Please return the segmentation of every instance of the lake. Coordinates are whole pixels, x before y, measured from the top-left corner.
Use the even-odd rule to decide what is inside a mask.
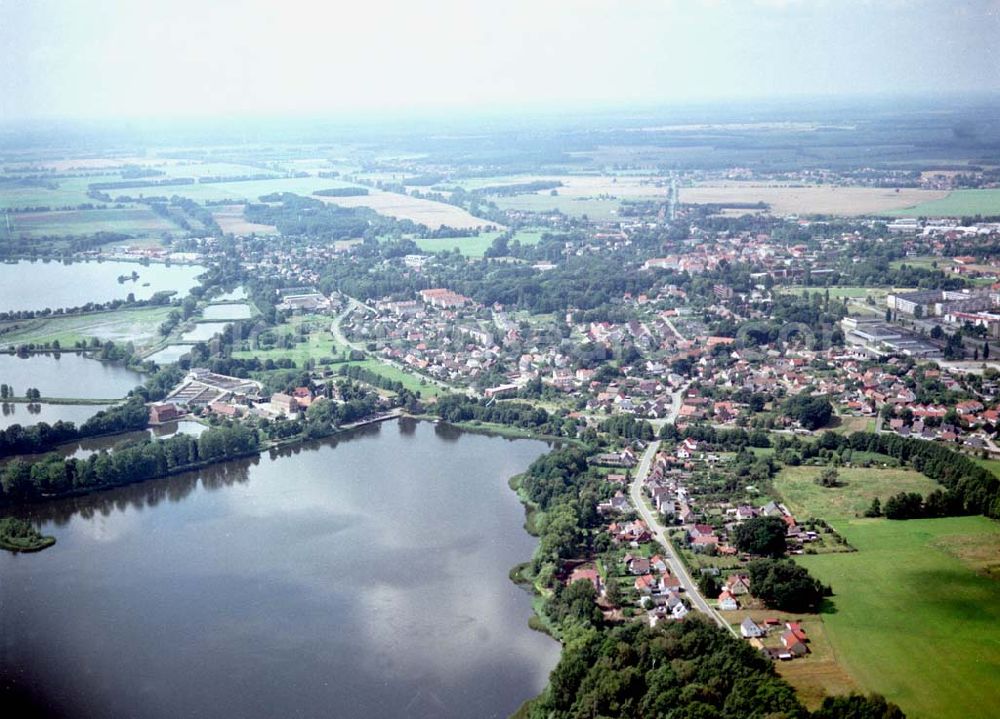
[[[23,261],[13,263],[0,263],[0,312],[80,307],[90,302],[101,303],[117,299],[124,299],[132,292],[137,300],[149,299],[157,291],[175,291],[183,297],[198,284],[197,277],[205,271],[205,267],[152,263],[147,266],[137,263],[111,261],[107,262],[86,261],[66,264],[56,261]],[[134,281],[118,282],[118,277],[124,275],[131,277],[133,270],[140,276]]]
[[[58,421],[73,422],[78,426],[101,410],[106,409],[108,405],[66,405],[42,403],[29,405],[24,403],[0,403],[0,430],[15,424],[25,426],[45,422],[51,425]],[[23,393],[24,387],[19,389]]]
[[[33,556],[0,552],[0,635],[4,636],[2,680],[35,694],[48,710],[76,716],[185,717],[505,717],[541,690],[558,658],[559,644],[527,627],[532,596],[508,580],[509,567],[530,557],[537,541],[522,530],[524,512],[506,480],[548,449],[543,442],[465,434],[448,427],[405,420],[361,429],[343,438],[184,475],[31,508],[43,531],[58,537],[56,546]]]
[[[143,382],[143,375],[118,364],[103,362],[74,353],[65,352],[60,354],[37,354],[24,358],[9,354],[0,354],[0,382],[12,386],[18,396],[23,396],[28,387],[37,388],[44,397],[86,399],[111,399],[125,397],[128,392]]]

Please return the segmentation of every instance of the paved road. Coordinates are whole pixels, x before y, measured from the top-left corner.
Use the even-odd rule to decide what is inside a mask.
[[[348,307],[333,320],[331,326],[331,330],[336,344],[357,350],[364,350],[360,344],[349,341],[342,331],[341,326],[344,319],[350,314],[355,311],[367,312],[368,308],[356,300],[352,298],[347,297]]]
[[[683,563],[679,558],[676,549],[669,538],[664,526],[649,508],[642,493],[643,481],[650,471],[656,454],[659,448],[659,441],[653,441],[647,448],[643,454],[630,487],[631,499],[640,516],[647,524],[655,540],[667,549],[665,558],[670,567],[671,573],[679,579],[683,588],[693,607],[708,616],[720,626],[736,635],[735,631],[708,603],[699,590]]]

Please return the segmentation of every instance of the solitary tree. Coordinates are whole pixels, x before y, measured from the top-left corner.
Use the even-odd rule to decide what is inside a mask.
[[[815,480],[817,484],[823,487],[831,488],[840,486],[839,475],[837,471],[834,467],[827,467]]]

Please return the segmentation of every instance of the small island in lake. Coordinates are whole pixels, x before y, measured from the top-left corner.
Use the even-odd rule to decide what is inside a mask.
[[[53,545],[57,542],[54,537],[43,535],[28,522],[17,518],[0,518],[0,548],[16,552],[31,552],[40,551]]]

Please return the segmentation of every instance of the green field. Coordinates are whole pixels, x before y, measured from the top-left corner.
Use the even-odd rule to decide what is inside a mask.
[[[22,213],[7,215],[11,225],[11,235],[28,237],[86,235],[103,231],[131,234],[151,234],[160,235],[164,233],[177,234],[183,233],[181,228],[146,208],[134,207],[117,209],[45,212],[41,213]],[[0,226],[0,236],[6,232],[6,226]]]
[[[876,427],[876,421],[873,417],[845,415],[835,416],[830,426],[828,425],[833,432],[840,434],[850,434],[854,432],[874,432]],[[858,464],[861,460],[857,459],[853,461]]]
[[[986,215],[1000,215],[1000,189],[970,189],[968,190],[955,190],[942,199],[926,202],[907,208],[885,212],[886,215],[903,216],[972,216],[977,214]]]
[[[428,380],[423,380],[419,375],[406,372],[394,366],[389,365],[374,359],[368,359],[359,361],[353,361],[348,364],[360,366],[391,380],[401,382],[405,388],[415,393],[419,391],[422,397],[435,397],[445,393],[445,390]]]
[[[801,295],[808,292],[811,295],[816,292],[823,294],[828,290],[831,299],[857,298],[863,298],[867,296],[879,297],[883,297],[890,291],[884,288],[876,288],[845,286],[819,287],[785,286],[779,289],[784,294],[792,294]]]
[[[937,269],[944,269],[950,266],[951,262],[948,258],[936,256],[916,256],[890,261],[890,268],[897,269],[903,265],[916,268],[922,268],[930,270]]]
[[[301,323],[310,322],[314,329],[308,334],[306,342],[296,343],[287,349],[277,347],[272,349],[234,350],[231,356],[238,359],[258,358],[262,360],[292,359],[298,367],[303,367],[305,362],[311,359],[317,362],[323,358],[341,358],[349,348],[336,345],[330,330],[331,318],[319,315],[303,315],[293,317],[290,321],[274,329],[274,334],[279,338],[290,332],[298,337]],[[367,359],[348,363],[354,365],[358,365],[389,379],[402,382],[405,387],[424,396],[437,396],[445,391],[429,381],[423,383],[419,374],[407,372],[374,359]],[[331,366],[334,372],[340,367],[339,363]]]
[[[329,329],[332,321],[329,317],[308,314],[294,316],[287,323],[280,325],[272,330],[275,337],[280,338],[289,333],[296,337],[300,337],[300,328],[303,323],[309,323],[313,329],[306,336],[306,342],[296,342],[289,348],[276,347],[268,349],[233,350],[232,357],[238,359],[249,359],[254,357],[264,360],[292,359],[298,367],[302,367],[304,362],[311,359],[317,362],[322,358],[339,357],[347,348],[336,345]]]
[[[822,613],[826,632],[842,666],[867,691],[877,691],[900,705],[910,719],[985,719],[996,716],[998,680],[1000,676],[1000,584],[975,572],[962,556],[964,548],[977,545],[998,546],[1000,525],[981,516],[907,521],[873,520],[835,520],[833,524],[858,553],[804,556],[797,559],[824,583],[832,584],[835,594]]]
[[[202,203],[207,200],[229,200],[233,201],[248,200],[252,202],[258,202],[261,196],[273,193],[287,192],[302,195],[310,195],[317,190],[329,188],[353,186],[349,183],[315,177],[304,178],[282,178],[271,180],[261,180],[183,185],[164,188],[147,187],[122,190],[120,194],[136,195],[141,192],[147,195],[156,194],[178,195]],[[251,168],[243,168],[246,174],[251,174]],[[179,176],[186,176],[178,168]],[[252,172],[263,172],[258,169]]]
[[[502,209],[509,209],[533,212],[544,212],[556,209],[569,216],[578,217],[585,215],[592,220],[610,220],[617,219],[617,213],[622,201],[615,199],[578,198],[558,195],[554,197],[545,192],[544,194],[528,194],[509,197],[499,197],[495,199],[496,205]]]
[[[883,502],[890,496],[899,492],[918,492],[925,495],[940,487],[937,483],[912,469],[896,469],[838,468],[839,479],[845,486],[830,488],[820,486],[814,481],[825,468],[810,466],[784,467],[775,478],[774,485],[794,514],[801,517],[815,517],[827,519],[852,518],[863,514],[876,496]]]
[[[7,185],[0,187],[0,210],[30,207],[48,207],[54,209],[60,207],[75,206],[87,203],[95,203],[95,200],[87,196],[88,186],[91,182],[116,181],[123,179],[117,174],[83,177],[53,178],[53,182],[57,185],[56,189],[32,186],[11,186]]]
[[[92,337],[119,342],[133,342],[139,350],[151,346],[159,339],[158,328],[173,308],[167,307],[148,307],[61,317],[54,317],[12,321],[0,323],[0,330],[11,330],[0,334],[0,346],[35,343],[40,344],[58,341],[63,348],[71,348],[77,340],[88,340]]]
[[[482,232],[477,236],[453,238],[418,238],[413,240],[422,251],[432,253],[446,251],[451,251],[457,248],[466,257],[478,258],[483,257],[485,253],[490,247],[493,241],[500,233],[496,232]],[[528,231],[519,231],[514,238],[523,245],[533,245],[539,243],[543,231]]]
[[[1000,460],[992,459],[973,458],[976,463],[994,473],[998,477],[1000,477]]]

